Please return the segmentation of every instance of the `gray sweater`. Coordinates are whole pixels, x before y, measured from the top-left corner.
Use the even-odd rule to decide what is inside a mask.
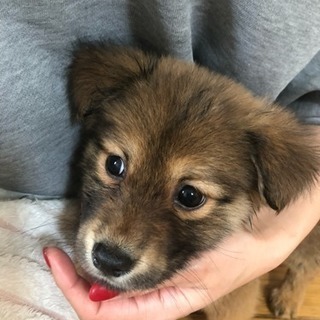
[[[126,45],[140,44],[153,47],[157,51],[171,54],[179,58],[197,62],[241,82],[255,93],[293,108],[302,119],[311,123],[320,123],[320,0],[270,0],[266,1],[246,0],[65,0],[1,0],[0,13],[0,188],[26,193],[54,196],[64,195],[70,183],[69,178],[70,163],[78,138],[79,128],[71,124],[66,93],[66,68],[70,61],[70,52],[74,43],[79,39],[96,40],[108,40]]]

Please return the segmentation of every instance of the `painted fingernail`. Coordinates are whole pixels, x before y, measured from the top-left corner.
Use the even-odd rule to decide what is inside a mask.
[[[91,300],[96,302],[100,301],[107,300],[111,299],[117,296],[118,294],[117,292],[110,290],[105,287],[102,286],[97,283],[94,283],[91,287],[89,293],[89,297]]]
[[[47,249],[49,249],[45,247],[42,251],[44,259],[48,267],[51,268],[50,262],[47,254]]]

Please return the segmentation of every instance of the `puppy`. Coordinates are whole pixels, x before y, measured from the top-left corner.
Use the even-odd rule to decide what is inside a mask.
[[[168,57],[148,54],[136,49],[113,47],[109,48],[102,45],[84,45],[75,54],[70,70],[70,91],[75,117],[83,123],[83,154],[80,162],[82,170],[81,205],[81,218],[76,243],[76,251],[82,267],[91,279],[120,292],[147,290],[154,288],[187,266],[188,262],[207,250],[216,248],[225,237],[240,229],[250,226],[250,220],[261,205],[267,205],[279,212],[314,182],[319,165],[319,159],[313,146],[313,138],[309,128],[298,123],[294,116],[280,107],[254,97],[246,89],[223,76],[211,72],[200,66]],[[248,319],[252,311],[242,311],[231,301],[237,301],[236,295],[245,291],[257,293],[257,284],[251,283],[219,301],[207,310],[207,316],[213,319]],[[277,289],[272,295],[273,306],[282,312],[284,306],[278,307],[282,291]]]

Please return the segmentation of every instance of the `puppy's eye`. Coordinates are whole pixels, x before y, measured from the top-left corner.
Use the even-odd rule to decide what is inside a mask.
[[[187,209],[195,209],[201,206],[205,201],[205,196],[198,190],[194,187],[190,185],[184,185],[180,190],[177,196],[176,201],[183,207]]]
[[[106,168],[107,172],[113,176],[118,177],[122,177],[125,171],[125,165],[123,159],[119,156],[115,155],[111,155],[107,158],[106,163]]]

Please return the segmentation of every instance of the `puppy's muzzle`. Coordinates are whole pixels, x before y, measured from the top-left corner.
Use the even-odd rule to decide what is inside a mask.
[[[92,251],[92,260],[95,267],[102,272],[105,276],[110,277],[114,277],[118,278],[130,272],[133,268],[135,264],[135,260],[126,252],[121,248],[115,245],[111,244],[101,243],[101,242],[95,244]]]

